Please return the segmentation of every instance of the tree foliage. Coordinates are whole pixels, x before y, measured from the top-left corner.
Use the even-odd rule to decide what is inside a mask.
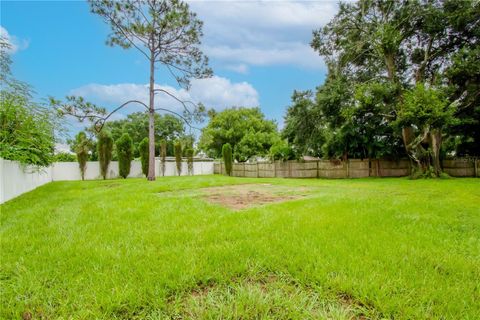
[[[125,179],[129,175],[131,166],[131,162],[133,158],[133,141],[128,133],[124,133],[116,142],[116,150],[118,158],[119,171],[119,175]]]
[[[255,155],[266,155],[273,144],[279,137],[278,136],[276,125],[274,121],[266,120],[259,108],[232,108],[213,114],[207,126],[202,129],[199,145],[209,156],[217,158],[222,157],[222,146],[228,142],[235,151],[235,160],[244,161]]]
[[[403,103],[395,123],[402,127],[409,126],[413,128],[416,138],[410,142],[409,148],[415,151],[410,154],[418,164],[418,167],[423,169],[422,172],[426,172],[429,167],[433,166],[435,176],[439,176],[441,172],[439,153],[442,140],[442,132],[455,122],[454,115],[456,111],[456,103],[449,103],[444,94],[438,90],[431,88],[426,88],[422,83],[405,93]],[[431,149],[426,149],[423,145],[429,145]]]
[[[222,154],[225,167],[226,174],[230,176],[232,173],[233,158],[232,157],[232,148],[230,144],[228,143],[227,143],[222,146]]]
[[[149,153],[148,144],[148,138],[145,137],[139,144],[137,150],[139,151],[140,155],[141,162],[142,168],[142,172],[146,177],[148,174],[148,164],[149,166],[148,157],[148,151]]]
[[[155,126],[154,115],[157,110],[174,113],[186,120],[196,118],[197,113],[192,113],[187,106],[198,108],[192,102],[180,100],[167,90],[155,87],[155,69],[157,64],[164,66],[166,71],[182,86],[188,87],[190,78],[199,78],[211,76],[211,71],[207,66],[208,59],[203,54],[200,48],[202,33],[202,23],[190,9],[187,3],[177,0],[145,1],[137,0],[126,0],[119,2],[112,0],[105,0],[99,1],[91,0],[90,4],[92,12],[102,17],[110,26],[112,31],[108,38],[107,43],[112,46],[119,46],[126,49],[133,47],[143,54],[148,61],[150,69],[149,100],[148,107],[145,103],[133,100],[125,102],[121,107],[131,102],[141,104],[148,110],[149,120],[149,167],[148,180],[155,180]],[[185,111],[183,117],[170,109],[155,107],[155,94],[163,94],[180,102],[184,107]]]
[[[125,133],[129,134],[135,146],[138,146],[143,139],[148,136],[149,119],[147,114],[143,112],[135,112],[128,115],[123,119],[106,122],[103,128],[111,132],[112,136],[115,141],[121,137]],[[179,118],[169,114],[162,115],[157,113],[154,115],[155,121],[155,138],[156,144],[155,149],[159,150],[161,140],[173,141],[177,139],[183,138],[185,133],[184,122]],[[136,148],[134,150],[134,156],[139,157],[141,151]],[[173,143],[170,147],[170,155],[173,156]],[[95,132],[95,127],[90,127],[88,131]]]
[[[286,140],[280,139],[275,142],[271,147],[269,151],[269,156],[271,160],[283,160],[281,161],[291,160],[295,158],[295,153],[291,146],[290,146]]]
[[[4,38],[0,38],[0,81],[1,85],[0,90],[0,157],[5,159],[18,161],[23,164],[29,164],[42,167],[50,165],[54,158],[55,131],[61,129],[61,124],[54,114],[48,109],[32,101],[32,92],[30,86],[14,78],[10,71],[11,61],[8,52],[10,47],[8,43]]]
[[[474,127],[478,120],[478,62],[478,49],[480,42],[480,3],[476,1],[435,0],[431,1],[362,0],[355,2],[341,3],[337,14],[324,28],[315,31],[311,46],[324,57],[329,68],[326,82],[318,88],[315,100],[310,92],[295,92],[286,117],[283,135],[299,153],[338,158],[357,157],[361,158],[400,157],[406,154],[412,159],[419,170],[426,170],[428,163],[438,164],[441,146],[446,134],[454,135],[449,146],[455,154],[476,152],[478,132]],[[430,123],[438,116],[441,123],[446,118],[456,117],[462,121],[446,121],[447,125],[435,130]],[[421,114],[415,120],[410,117],[412,110]],[[453,116],[448,106],[456,106]],[[419,154],[427,155],[419,161]],[[427,103],[422,96],[432,100]]]
[[[100,169],[103,179],[106,179],[108,171],[108,167],[112,158],[113,145],[114,141],[111,135],[108,131],[101,131],[97,137],[97,148],[99,160]]]
[[[77,161],[77,156],[74,154],[73,154],[66,152],[59,152],[54,155],[53,163],[54,162],[73,162]]]

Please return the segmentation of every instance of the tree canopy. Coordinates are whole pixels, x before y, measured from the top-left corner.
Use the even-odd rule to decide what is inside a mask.
[[[140,157],[140,152],[138,146],[142,140],[148,136],[149,116],[143,112],[136,112],[127,115],[127,117],[123,119],[106,122],[104,126],[105,129],[111,132],[112,136],[115,141],[121,137],[124,133],[128,133],[132,140],[135,147],[134,152],[134,157]],[[184,137],[185,133],[184,122],[179,118],[169,114],[162,115],[157,113],[154,115],[155,119],[155,128],[156,150],[159,150],[160,144],[160,140],[163,139],[170,142],[169,155],[173,155],[173,141]],[[92,127],[88,130],[94,133],[95,129]]]
[[[292,105],[287,112],[283,134],[298,152],[332,158],[399,157],[407,154],[420,170],[425,170],[432,163],[437,174],[440,170],[438,160],[444,138],[449,142],[444,148],[451,148],[445,153],[478,155],[478,130],[479,74],[478,63],[480,32],[480,3],[476,1],[433,1],[362,0],[352,3],[341,3],[337,14],[324,28],[315,31],[311,45],[327,61],[328,73],[325,83],[318,88],[314,99],[312,92],[295,92],[292,98]]]
[[[206,127],[202,129],[199,145],[200,149],[204,150],[209,156],[217,158],[222,157],[222,148],[224,144],[228,143],[232,148],[235,160],[244,161],[253,156],[257,155],[261,156],[267,154],[270,148],[279,138],[276,123],[266,119],[260,108],[250,108],[240,107],[227,109],[217,113],[210,113],[210,120]]]

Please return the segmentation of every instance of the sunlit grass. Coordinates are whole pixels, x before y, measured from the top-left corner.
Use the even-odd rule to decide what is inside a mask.
[[[478,319],[480,315],[480,179],[421,180],[393,179],[326,180],[253,179],[205,176],[160,178],[154,183],[139,179],[51,183],[1,206],[1,284],[0,317],[6,319],[26,317],[56,319],[122,318],[126,319],[203,318],[339,319],[355,317],[409,319]],[[268,183],[289,186],[293,192],[304,185],[312,190],[308,197],[235,211],[204,201],[197,189],[210,186],[246,183]]]

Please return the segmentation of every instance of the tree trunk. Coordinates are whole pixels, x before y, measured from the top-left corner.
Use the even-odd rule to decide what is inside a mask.
[[[395,59],[394,55],[390,54],[386,54],[388,55],[385,55],[385,61],[387,72],[388,77],[393,84],[397,83],[396,82],[395,65]]]
[[[150,181],[155,181],[155,139],[154,116],[155,114],[154,99],[154,53],[155,52],[151,51],[150,62],[150,76],[149,95],[150,93],[149,100],[149,160],[148,175],[147,179]]]
[[[442,170],[441,171],[440,158],[440,150],[442,141],[442,137],[440,129],[432,129],[430,133],[430,143],[432,151],[432,160],[435,173],[436,176],[439,177]]]
[[[412,175],[415,171],[416,170],[421,170],[421,166],[419,162],[415,157],[412,151],[410,146],[414,138],[413,129],[410,125],[409,127],[403,127],[402,130],[402,138],[405,148],[406,152],[412,163],[411,171],[410,174]]]

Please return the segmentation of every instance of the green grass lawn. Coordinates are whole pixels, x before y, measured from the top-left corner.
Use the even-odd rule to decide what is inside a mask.
[[[0,317],[4,319],[204,319],[349,319],[353,318],[438,319],[480,319],[480,179],[419,180],[395,179],[324,180],[252,179],[214,176],[166,177],[153,182],[140,179],[51,183],[1,205],[1,276]],[[284,202],[268,204],[235,211],[204,200],[200,187],[255,183],[287,186],[290,192],[309,189],[305,197]]]

